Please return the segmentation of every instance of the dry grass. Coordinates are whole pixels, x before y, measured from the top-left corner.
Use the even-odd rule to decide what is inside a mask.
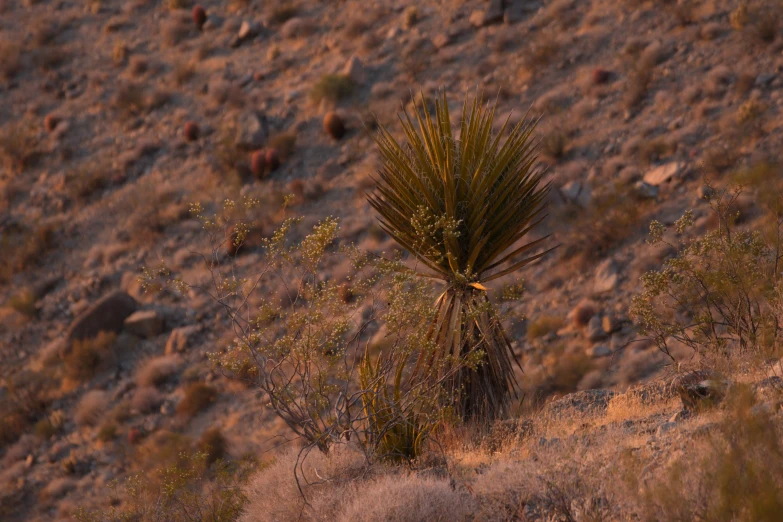
[[[313,87],[310,94],[311,99],[316,103],[326,100],[330,102],[335,103],[349,97],[353,94],[355,86],[351,79],[345,75],[337,74],[325,74]]]
[[[561,328],[562,328],[565,322],[563,318],[558,316],[548,316],[544,315],[530,322],[527,328],[527,336],[529,340],[535,340],[551,332],[555,332]]]
[[[205,410],[214,402],[217,396],[217,390],[212,386],[202,383],[192,383],[187,386],[184,391],[184,396],[177,406],[176,410],[178,415],[188,419],[193,417]]]
[[[76,407],[74,414],[74,420],[78,425],[85,426],[94,426],[100,421],[103,415],[108,409],[110,398],[108,393],[100,390],[93,390],[84,394]]]
[[[0,133],[0,159],[8,173],[21,173],[28,169],[34,162],[38,154],[37,148],[38,142],[38,135],[34,128],[31,124],[24,122],[8,125]]]
[[[475,502],[466,489],[455,490],[446,479],[428,478],[417,475],[389,475],[363,486],[356,493],[351,501],[347,503],[338,520],[346,522],[404,522],[446,520],[451,521],[461,521],[474,520],[473,514]]]
[[[83,382],[91,379],[98,371],[107,366],[113,357],[113,345],[116,338],[115,333],[101,332],[96,338],[82,341],[74,341],[69,352],[63,358],[64,371],[67,377],[78,382]]]
[[[13,78],[22,70],[22,47],[16,42],[9,39],[0,40],[0,76],[7,81]]]
[[[137,388],[134,392],[130,405],[132,409],[140,413],[145,414],[151,413],[159,407],[163,401],[162,395],[158,392],[156,388],[151,386]]]
[[[178,355],[162,356],[146,360],[137,370],[136,375],[136,382],[139,387],[155,386],[159,386],[163,384],[168,380],[179,370],[182,365],[182,359]]]

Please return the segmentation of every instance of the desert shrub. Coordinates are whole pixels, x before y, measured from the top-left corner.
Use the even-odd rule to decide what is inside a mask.
[[[107,422],[102,424],[98,431],[97,435],[97,439],[102,442],[108,442],[112,440],[116,437],[117,433],[117,425],[111,422]]]
[[[783,305],[783,288],[780,273],[783,215],[774,216],[771,234],[765,238],[760,230],[738,230],[735,224],[738,215],[729,211],[741,192],[741,187],[717,191],[710,188],[707,199],[718,220],[718,228],[691,240],[684,234],[693,224],[692,212],[688,212],[674,225],[679,239],[676,245],[665,240],[666,227],[655,221],[650,225],[651,243],[663,242],[678,250],[678,256],[667,261],[662,270],[649,272],[642,277],[644,291],[633,299],[631,314],[638,322],[643,333],[649,336],[663,352],[671,357],[669,344],[676,341],[703,355],[759,354],[766,357],[775,352],[783,339],[783,327],[780,322]]]
[[[20,173],[25,171],[34,161],[38,153],[37,149],[38,141],[37,134],[33,126],[23,122],[6,125],[0,134],[0,158],[7,172],[12,173]]]
[[[446,479],[425,478],[417,475],[398,476],[388,475],[361,487],[342,512],[339,520],[361,522],[413,522],[423,520],[441,520],[460,521],[473,520],[474,501],[466,490],[454,490]]]
[[[80,382],[86,381],[90,379],[97,373],[99,369],[107,364],[112,359],[113,351],[113,344],[116,338],[116,334],[109,332],[101,332],[97,337],[73,342],[70,350],[64,355],[63,360],[64,372],[67,377]]]
[[[163,401],[162,395],[153,386],[150,386],[137,388],[134,392],[130,405],[136,411],[143,414],[149,413],[158,408]]]
[[[783,450],[781,426],[767,412],[753,408],[753,397],[749,390],[737,389],[732,396],[727,415],[703,441],[696,442],[684,456],[652,473],[648,472],[641,481],[639,471],[644,465],[637,457],[625,456],[625,478],[631,491],[636,493],[632,497],[643,520],[707,520],[719,522],[740,521],[775,522],[783,511]]]
[[[565,322],[562,317],[554,316],[542,316],[537,319],[529,322],[527,329],[527,336],[529,340],[535,340],[551,332],[555,332],[561,328]]]
[[[177,405],[176,412],[186,418],[191,418],[204,410],[213,403],[217,395],[217,390],[212,386],[202,383],[190,383],[184,390],[184,397]]]
[[[378,467],[369,467],[362,451],[354,445],[337,445],[327,454],[315,451],[303,456],[298,450],[290,450],[279,455],[275,461],[252,477],[245,490],[248,502],[244,515],[240,518],[241,522],[261,522],[272,520],[283,522],[315,519],[336,520],[353,485],[384,471]],[[292,472],[293,468],[297,470],[296,476]]]
[[[48,439],[62,430],[65,419],[64,413],[60,410],[53,412],[48,416],[38,421],[35,426],[35,434],[43,439]]]
[[[652,203],[641,201],[634,195],[632,187],[618,183],[611,187],[605,187],[601,190],[594,192],[588,207],[584,209],[575,204],[566,204],[562,209],[562,220],[569,225],[568,235],[563,241],[565,249],[563,254],[565,258],[577,257],[584,261],[595,261],[603,258],[621,243],[636,233],[643,230],[642,217]]]
[[[555,160],[560,160],[565,156],[567,144],[567,135],[561,131],[557,130],[547,134],[542,138],[541,147],[542,152],[547,156]]]
[[[0,282],[5,282],[10,280],[12,276],[21,271],[29,269],[42,261],[46,254],[56,246],[56,239],[58,227],[57,223],[49,222],[21,227],[17,230],[4,231],[0,233],[0,246],[4,254],[4,261],[0,266]]]
[[[330,102],[334,103],[347,98],[353,94],[355,86],[353,82],[348,76],[340,74],[326,74],[313,86],[310,95],[311,99],[317,103],[325,99]]]
[[[12,296],[8,301],[8,306],[28,317],[33,318],[37,317],[38,313],[38,310],[36,306],[37,299],[33,292],[28,290]]]
[[[252,468],[248,463],[231,464],[220,460],[208,468],[203,452],[192,455],[183,455],[181,461],[157,472],[153,478],[148,475],[134,475],[121,485],[115,481],[110,485],[114,498],[125,498],[127,503],[121,508],[110,508],[104,511],[89,511],[81,507],[75,515],[76,520],[83,522],[118,522],[130,520],[157,522],[231,522],[237,520],[242,512],[247,500],[242,488]]]
[[[0,77],[6,80],[12,79],[22,68],[22,56],[23,54],[22,47],[16,42],[5,38],[0,41]]]
[[[296,16],[299,11],[298,7],[288,2],[282,2],[274,7],[269,14],[269,21],[274,24],[282,24]]]
[[[95,426],[108,408],[109,402],[109,397],[106,391],[93,390],[84,394],[77,405],[74,415],[74,420],[78,425]]]
[[[213,427],[203,432],[198,442],[198,450],[203,453],[207,465],[211,465],[218,460],[223,460],[226,456],[228,443],[219,428]]]
[[[174,374],[178,371],[182,363],[181,357],[175,355],[173,356],[165,356],[153,358],[146,361],[137,369],[136,376],[136,381],[139,387],[155,386],[159,386],[167,381]]]

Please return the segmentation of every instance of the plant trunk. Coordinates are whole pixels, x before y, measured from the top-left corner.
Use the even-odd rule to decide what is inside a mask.
[[[516,361],[508,339],[485,292],[471,287],[461,288],[450,286],[436,301],[438,311],[429,328],[428,335],[434,346],[431,352],[422,354],[419,358],[414,374],[421,378],[443,381],[445,394],[444,403],[454,406],[455,414],[463,419],[486,423],[508,416],[512,397],[516,397],[518,388],[512,363]]]

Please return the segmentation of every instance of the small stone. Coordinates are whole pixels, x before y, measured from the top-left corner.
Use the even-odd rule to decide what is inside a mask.
[[[599,358],[609,356],[612,352],[610,348],[605,344],[597,344],[592,347],[590,351],[590,356],[594,358]]]
[[[603,340],[607,338],[607,334],[604,330],[602,326],[602,321],[601,317],[596,315],[591,318],[587,326],[587,333],[586,333],[588,341],[593,342],[597,342]]]
[[[439,33],[431,40],[437,49],[441,49],[451,44],[453,41],[452,37],[446,33]]]
[[[776,74],[762,73],[757,76],[755,80],[755,86],[761,88],[765,88],[769,86],[773,81],[776,77]]]
[[[673,423],[680,422],[690,417],[690,412],[684,409],[679,411],[672,415],[672,416],[669,420],[670,423]]]
[[[29,453],[25,461],[25,467],[29,469],[30,468],[31,468],[34,463],[35,460],[33,455]]]
[[[659,166],[649,171],[644,175],[643,180],[650,185],[657,186],[667,182],[673,178],[681,175],[684,170],[684,164],[676,162],[671,162]]]
[[[253,23],[247,21],[243,21],[237,34],[238,38],[243,42],[250,39],[256,37],[260,32],[260,27]]]
[[[155,310],[142,310],[134,313],[125,319],[124,325],[126,330],[133,334],[143,338],[153,338],[163,332],[164,328],[164,320]]]
[[[366,80],[366,74],[364,65],[359,58],[353,55],[346,63],[341,73],[351,79],[354,83],[361,84]]]
[[[615,289],[619,281],[619,277],[618,268],[613,259],[607,259],[599,264],[596,268],[596,272],[594,278],[594,293],[604,293],[609,292]]]
[[[199,138],[200,130],[197,124],[192,121],[187,121],[184,127],[184,136],[186,140],[190,142],[195,141]]]
[[[53,132],[56,128],[59,123],[60,123],[60,119],[57,115],[53,114],[48,114],[44,120],[44,126],[47,132]]]
[[[192,344],[193,338],[199,333],[199,326],[194,325],[174,329],[169,336],[165,348],[165,355],[171,355],[183,352]]]
[[[591,191],[588,185],[582,183],[577,181],[572,181],[565,184],[560,190],[561,193],[566,200],[570,202],[578,205],[583,208],[587,208],[591,201]]]
[[[622,327],[622,323],[618,317],[611,315],[604,315],[602,319],[602,327],[605,332],[609,334],[619,331]]]
[[[474,27],[478,28],[497,23],[501,23],[504,17],[503,0],[490,0],[489,4],[485,10],[474,10],[470,16],[469,21]]]
[[[673,430],[677,426],[676,423],[672,422],[666,422],[659,426],[657,430],[656,429],[656,434],[657,436],[661,436]]]
[[[269,125],[265,115],[256,111],[242,111],[237,117],[236,122],[237,131],[236,138],[236,146],[251,150],[260,149],[269,137]]]
[[[652,185],[645,181],[640,180],[634,184],[634,188],[635,194],[639,197],[643,199],[654,199],[658,197],[659,191],[659,187]]]

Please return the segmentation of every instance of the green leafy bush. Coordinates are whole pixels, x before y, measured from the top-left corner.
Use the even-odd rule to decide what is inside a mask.
[[[734,225],[738,215],[729,211],[741,192],[740,187],[721,191],[707,190],[710,205],[718,218],[718,228],[694,239],[688,239],[685,233],[693,224],[692,212],[688,212],[674,225],[679,238],[678,244],[666,243],[678,249],[679,255],[667,261],[662,270],[649,272],[642,277],[644,291],[633,299],[631,314],[638,322],[643,333],[649,336],[663,352],[671,357],[670,345],[674,340],[704,355],[728,355],[753,352],[766,356],[778,348],[783,340],[783,326],[780,321],[783,310],[783,287],[780,270],[782,255],[781,244],[783,219],[777,217],[774,233],[766,237],[758,230],[740,230]],[[666,227],[655,221],[650,226],[652,243],[665,242]]]

